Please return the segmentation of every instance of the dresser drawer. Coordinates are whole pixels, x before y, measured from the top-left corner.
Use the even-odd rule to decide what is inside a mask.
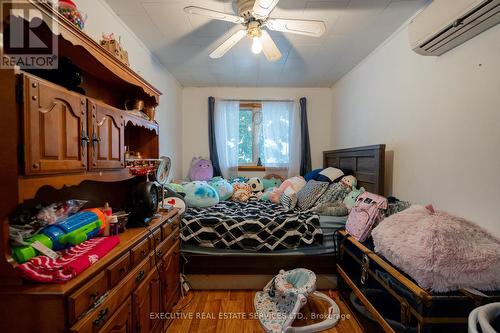
[[[151,240],[151,247],[154,248],[154,247],[159,245],[161,242],[163,238],[162,237],[162,231],[160,227],[153,231],[153,235],[149,237],[153,238]]]
[[[132,265],[134,266],[138,264],[144,259],[148,257],[149,253],[149,238],[146,238],[138,244],[134,247],[133,247],[131,251]]]
[[[116,289],[111,291],[103,302],[74,325],[71,329],[71,333],[94,333],[99,331],[113,315],[123,302],[123,296],[120,290]]]
[[[139,265],[131,270],[117,286],[111,290],[103,302],[96,308],[86,315],[71,328],[71,333],[94,333],[105,327],[106,324],[115,313],[116,309],[120,307],[130,295],[145,279],[150,272],[150,264],[149,260],[145,260]]]
[[[106,277],[105,272],[100,272],[97,276],[87,283],[76,292],[69,296],[68,300],[69,314],[69,318],[70,324],[75,323],[80,316],[92,307],[92,306],[98,299],[104,295],[107,290],[107,281]]]
[[[99,331],[99,333],[127,333],[132,332],[132,317],[131,298],[129,297],[125,303],[117,310],[109,320]]]
[[[163,230],[162,231],[163,237],[164,239],[168,237],[176,228],[178,228],[180,224],[180,220],[178,216],[175,217],[169,220],[169,222],[165,223],[162,227]]]
[[[121,281],[122,281],[129,272],[130,268],[130,254],[131,253],[127,252],[118,259],[106,269],[109,283],[109,288],[113,288],[115,286]]]
[[[166,238],[156,249],[155,253],[157,260],[160,260],[169,251],[179,238],[179,233],[177,232],[178,228]]]

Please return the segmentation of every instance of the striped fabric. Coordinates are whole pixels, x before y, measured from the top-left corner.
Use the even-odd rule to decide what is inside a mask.
[[[280,198],[280,202],[283,207],[288,211],[293,210],[297,205],[298,200],[297,197],[297,192],[296,192],[291,188],[287,188],[281,196]]]

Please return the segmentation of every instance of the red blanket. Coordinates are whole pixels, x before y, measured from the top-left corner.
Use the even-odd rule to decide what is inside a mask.
[[[52,259],[43,255],[38,256],[16,267],[21,276],[27,279],[39,282],[50,283],[63,283],[75,277],[97,261],[113,249],[120,241],[118,236],[113,236],[109,237],[100,237],[89,240],[65,250],[59,251],[60,258]]]

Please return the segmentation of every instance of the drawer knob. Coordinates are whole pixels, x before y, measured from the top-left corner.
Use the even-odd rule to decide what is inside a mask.
[[[108,308],[105,308],[100,311],[97,318],[93,321],[93,325],[94,327],[98,327],[102,325],[105,321],[109,311]]]
[[[35,81],[33,84],[32,82],[32,87],[34,88],[38,87],[38,85]]]
[[[127,268],[125,267],[121,267],[119,270],[119,274],[122,275],[127,272]]]
[[[96,291],[92,293],[89,295],[90,300],[91,299],[94,303],[96,299],[99,295],[100,294],[99,291]]]
[[[145,250],[141,250],[141,252],[140,252],[142,257],[146,257],[147,253],[147,251]]]
[[[142,270],[137,274],[136,278],[136,282],[140,282],[144,277],[145,274],[144,270]]]
[[[157,253],[157,257],[160,258],[161,258],[161,257],[163,254],[164,253],[160,250],[158,250]]]

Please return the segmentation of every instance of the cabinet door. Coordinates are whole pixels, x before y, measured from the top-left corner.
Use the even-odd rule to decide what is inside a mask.
[[[91,169],[115,169],[124,167],[124,120],[120,110],[115,109],[105,104],[94,101],[89,101],[89,120],[90,142],[90,163]]]
[[[43,174],[84,171],[87,167],[87,146],[88,142],[86,98],[56,85],[25,75],[24,80],[25,103],[24,108],[24,124],[25,174]]]
[[[138,287],[134,292],[132,297],[133,299],[133,328],[135,333],[145,333],[154,331],[160,323],[159,319],[155,318],[154,316],[161,311],[160,304],[160,294],[161,292],[159,275],[156,270],[153,270],[143,282]]]
[[[102,328],[98,333],[132,333],[132,322],[131,301],[129,296],[127,301],[116,311],[110,319]]]
[[[162,303],[163,309],[167,312],[171,311],[178,298],[180,290],[180,271],[179,242],[177,242],[167,254],[163,258],[161,266],[162,278],[162,284],[164,288]]]

